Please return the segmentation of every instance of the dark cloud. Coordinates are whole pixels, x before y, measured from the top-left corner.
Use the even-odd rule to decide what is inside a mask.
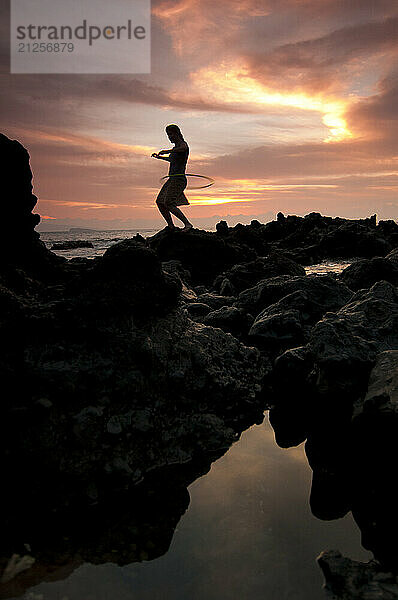
[[[264,83],[278,85],[286,89],[311,89],[311,91],[324,91],[332,87],[340,87],[353,70],[366,69],[365,57],[384,53],[398,54],[398,17],[393,17],[380,22],[375,22],[345,27],[321,37],[282,45],[267,53],[254,53],[246,57],[252,75]],[[362,65],[358,65],[359,61],[363,61]]]
[[[356,131],[358,135],[365,136],[374,140],[384,141],[384,152],[398,152],[398,70],[390,73],[378,83],[379,93],[367,98],[363,99],[352,107],[347,114],[347,118],[354,131]]]

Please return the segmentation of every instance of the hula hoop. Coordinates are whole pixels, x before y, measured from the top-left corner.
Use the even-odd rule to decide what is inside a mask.
[[[200,178],[207,180],[209,183],[205,185],[199,186],[187,186],[186,190],[187,189],[203,189],[209,187],[213,185],[215,181],[211,178],[207,176],[200,175],[187,173],[184,173],[180,174],[175,174],[167,175],[163,177],[158,180],[162,183],[165,180],[169,179],[170,177],[177,176],[181,176],[181,175]]]

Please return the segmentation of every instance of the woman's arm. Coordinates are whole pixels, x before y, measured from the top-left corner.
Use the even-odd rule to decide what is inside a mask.
[[[158,154],[160,155],[165,154],[169,154],[174,151],[175,152],[179,152],[184,151],[188,149],[188,146],[186,142],[184,141],[182,142],[181,142],[173,148],[169,150],[161,150]]]
[[[168,157],[160,156],[160,153],[153,153],[151,156],[155,158],[164,160],[170,162],[172,162],[171,161],[170,157]]]

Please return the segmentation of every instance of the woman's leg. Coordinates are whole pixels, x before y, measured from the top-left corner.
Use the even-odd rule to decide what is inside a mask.
[[[175,229],[175,226],[172,219],[170,212],[166,206],[161,202],[156,201],[156,203],[160,212],[166,221],[170,229]]]
[[[187,218],[180,209],[176,206],[170,206],[168,210],[171,213],[184,223],[185,227],[193,227],[191,223],[189,222]]]
[[[170,188],[170,182],[168,179],[163,185],[157,197],[156,201],[159,211],[166,221],[169,229],[175,229],[175,227],[169,210],[166,203],[168,196]]]

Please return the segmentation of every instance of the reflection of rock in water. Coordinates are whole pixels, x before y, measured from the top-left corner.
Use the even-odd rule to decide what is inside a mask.
[[[381,569],[379,564],[375,561],[371,561],[367,563],[362,563],[354,561],[342,556],[340,552],[336,551],[322,552],[318,559],[318,563],[324,575],[326,582],[325,587],[328,593],[328,597],[343,600],[393,600],[398,598],[398,588],[396,576],[391,572],[386,572]]]
[[[83,562],[98,564],[109,562],[124,565],[137,561],[151,560],[162,555],[168,550],[177,523],[188,507],[189,503],[188,485],[209,470],[211,462],[223,454],[224,450],[214,454],[210,454],[187,464],[160,469],[151,473],[144,483],[129,492],[111,494],[99,504],[78,504],[64,508],[53,506],[43,497],[25,507],[22,501],[19,506],[14,508],[14,520],[5,531],[1,544],[4,566],[6,556],[14,552],[26,555],[28,549],[35,556],[35,562],[31,568],[19,574],[16,578],[1,586],[0,599],[20,595],[27,589],[43,581],[55,581],[66,577]],[[29,540],[29,546],[22,544],[22,540]]]

